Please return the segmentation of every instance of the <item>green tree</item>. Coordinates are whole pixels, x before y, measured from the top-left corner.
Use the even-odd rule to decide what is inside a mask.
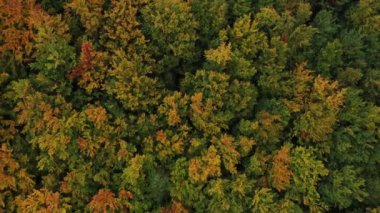
[[[150,40],[149,51],[157,61],[156,68],[158,72],[167,74],[167,81],[173,81],[175,78],[172,73],[182,73],[187,71],[188,67],[196,60],[199,55],[199,51],[196,46],[196,42],[198,39],[197,28],[198,30],[198,23],[191,11],[191,6],[189,2],[178,0],[161,0],[157,1],[154,1],[145,6],[142,10],[143,25],[142,27],[149,40]]]

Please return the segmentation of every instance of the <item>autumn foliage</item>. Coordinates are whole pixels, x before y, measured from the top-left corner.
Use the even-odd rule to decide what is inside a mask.
[[[380,0],[325,0],[120,0],[0,0],[0,212],[151,212],[172,213],[207,212],[379,212],[380,206]]]

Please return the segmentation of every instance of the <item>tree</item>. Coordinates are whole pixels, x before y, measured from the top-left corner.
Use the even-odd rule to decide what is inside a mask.
[[[36,211],[47,212],[62,211],[66,209],[69,209],[69,206],[62,204],[61,206],[60,201],[60,197],[59,193],[56,192],[54,193],[46,189],[42,189],[40,190],[34,190],[33,193],[29,194],[27,198],[19,200],[18,204],[19,208],[18,210],[24,212],[34,212]]]
[[[283,146],[280,150],[279,149],[274,157],[272,171],[272,179],[273,179],[272,183],[273,187],[279,191],[280,191],[284,190],[290,186],[291,176],[292,176],[292,172],[289,168],[289,164],[291,163],[290,150],[287,146]]]
[[[330,175],[331,179],[329,182],[329,184],[323,185],[321,190],[325,198],[327,198],[326,201],[331,203],[335,206],[338,206],[339,209],[347,208],[355,200],[362,201],[368,194],[362,189],[365,184],[365,180],[357,176],[358,172],[354,170],[352,166],[347,166],[342,169],[338,171],[333,171],[333,175]]]
[[[317,184],[323,176],[327,175],[329,171],[325,167],[321,161],[317,159],[313,156],[313,150],[300,147],[294,147],[292,154],[292,161],[290,167],[293,173],[292,178],[294,183],[288,193],[288,196],[293,200],[300,204],[302,204],[309,207],[311,211],[320,209],[324,209],[327,205],[320,201],[320,195],[317,190]]]
[[[70,9],[78,15],[79,15],[80,19],[81,22],[85,29],[86,34],[92,35],[93,36],[97,36],[96,34],[100,27],[103,20],[102,16],[104,0],[75,0],[65,5],[66,9]]]
[[[198,38],[196,31],[198,23],[191,12],[191,8],[190,3],[178,0],[172,0],[166,1],[160,0],[158,1],[154,1],[143,8],[142,13],[142,17],[144,21],[143,29],[150,41],[150,52],[153,57],[157,59],[157,65],[156,69],[161,73],[172,71],[182,73],[178,71],[173,71],[177,68],[183,72],[186,71],[186,67],[190,65],[195,61],[199,54],[195,43]]]
[[[228,4],[226,0],[208,0],[204,1],[200,0],[196,0],[191,2],[191,11],[194,15],[195,18],[199,24],[198,26],[199,34],[199,39],[203,48],[206,49],[218,46],[219,41],[218,36],[220,31],[227,26],[228,22],[227,23]]]
[[[108,210],[112,212],[114,212],[119,209],[119,203],[115,200],[115,196],[111,191],[107,190],[101,190],[94,196],[93,196],[91,201],[88,205],[88,208],[94,211],[95,212],[108,212]]]
[[[309,70],[305,69],[304,65],[299,65],[296,69],[295,74],[296,76],[294,88],[294,95],[291,101],[284,100],[290,111],[296,113],[300,113],[299,117],[295,120],[295,126],[294,130],[299,131],[296,133],[302,141],[307,141],[322,142],[327,140],[327,138],[333,131],[334,125],[337,119],[337,115],[343,103],[346,91],[345,89],[338,89],[338,82],[333,82],[331,83],[318,75],[314,80]]]

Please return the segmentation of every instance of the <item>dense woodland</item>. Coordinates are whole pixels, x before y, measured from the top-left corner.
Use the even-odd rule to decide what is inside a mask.
[[[0,0],[0,212],[154,212],[169,213],[192,212],[344,212],[380,212],[380,0],[69,0]]]

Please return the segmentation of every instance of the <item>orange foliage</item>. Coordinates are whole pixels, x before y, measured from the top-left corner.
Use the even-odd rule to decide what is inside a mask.
[[[125,199],[133,199],[134,197],[133,193],[130,192],[125,190],[121,190],[118,194],[118,198]]]
[[[204,110],[203,107],[202,101],[203,97],[203,93],[198,93],[194,94],[191,98],[191,102],[192,101],[191,107],[194,112],[198,114],[202,114]]]
[[[290,153],[290,149],[288,147],[284,146],[275,154],[274,158],[273,165],[271,173],[272,173],[272,186],[279,191],[285,190],[290,184],[292,173],[292,172],[288,167],[291,161]]]
[[[93,68],[94,51],[92,47],[92,44],[88,42],[84,42],[81,47],[81,53],[79,65],[73,68],[73,71],[67,74],[66,77],[70,79],[74,79],[77,78],[82,77],[84,71],[88,70],[92,70]]]
[[[173,201],[170,207],[170,208],[162,210],[161,213],[188,213],[188,211],[182,204],[182,203],[175,201]]]
[[[0,190],[9,189],[15,189],[16,187],[16,178],[10,173],[13,173],[20,167],[17,161],[15,161],[12,157],[11,153],[4,144],[2,144],[0,152]]]
[[[17,191],[22,193],[22,194],[26,193],[33,188],[34,182],[31,177],[24,168],[20,168],[20,164],[13,158],[11,151],[6,144],[1,144],[0,151],[0,213],[2,208],[6,206],[7,196],[11,196],[13,192]]]
[[[106,213],[108,211],[115,212],[115,210],[119,209],[120,204],[119,204],[115,198],[115,194],[112,192],[106,189],[100,189],[97,194],[93,196],[91,201],[88,205],[88,208],[92,210],[96,213],[98,212],[102,212]]]
[[[101,129],[105,124],[108,118],[107,115],[107,111],[102,107],[89,106],[85,111],[86,114],[89,120],[94,123],[94,124],[96,128]]]
[[[83,138],[79,138],[77,141],[78,146],[81,152],[82,151],[85,149],[87,143]]]
[[[166,136],[164,132],[161,130],[157,132],[156,135],[157,140],[161,142],[162,143],[166,140]]]
[[[94,89],[98,89],[102,87],[104,82],[103,81],[105,77],[105,65],[106,61],[102,52],[95,51],[91,43],[89,42],[83,42],[81,46],[81,51],[80,60],[77,66],[74,67],[70,72],[65,75],[65,77],[72,80],[77,79],[80,86],[84,88],[87,92],[91,92]]]
[[[31,52],[31,46],[30,42],[32,35],[32,31],[24,28],[28,28],[28,18],[27,20],[29,10],[34,9],[34,1],[30,1],[26,2],[22,0],[0,0],[0,20],[2,20],[0,27],[0,39],[5,43],[0,46],[0,53],[2,54],[9,50],[15,55],[16,60],[21,61],[23,57],[23,52],[28,56]],[[17,25],[23,26],[24,29],[17,28]]]
[[[258,121],[257,121],[252,124],[252,128],[257,131],[257,135],[263,140],[275,141],[280,136],[283,126],[278,124],[281,122],[281,117],[278,115],[274,115],[270,113],[265,111],[262,111],[258,113]]]
[[[78,80],[78,84],[82,87],[89,93],[94,89],[99,89],[103,88],[104,79],[106,74],[106,70],[105,65],[106,61],[105,57],[103,53],[95,50],[90,42],[83,42],[81,48],[81,52],[80,59],[78,65],[73,68],[70,72],[66,74],[66,78],[73,80]]]
[[[58,192],[54,193],[46,189],[42,189],[40,190],[36,190],[25,199],[23,200],[19,200],[17,204],[19,207],[19,211],[22,212],[29,213],[36,212],[49,213],[58,212],[64,210],[60,207],[59,196],[60,196]]]
[[[94,157],[98,150],[100,146],[99,143],[92,143],[85,139],[81,138],[80,137],[77,141],[78,149],[79,147],[80,152],[85,154],[85,155],[90,157]]]
[[[59,35],[66,37],[68,37],[63,35],[68,26],[61,22],[60,17],[50,17],[39,5],[35,3],[35,0],[0,0],[0,40],[3,42],[0,46],[0,54],[3,54],[8,51],[12,53],[16,61],[19,62],[23,60],[28,60],[32,53],[34,47],[33,40],[37,38],[37,29],[48,26],[56,26]]]

